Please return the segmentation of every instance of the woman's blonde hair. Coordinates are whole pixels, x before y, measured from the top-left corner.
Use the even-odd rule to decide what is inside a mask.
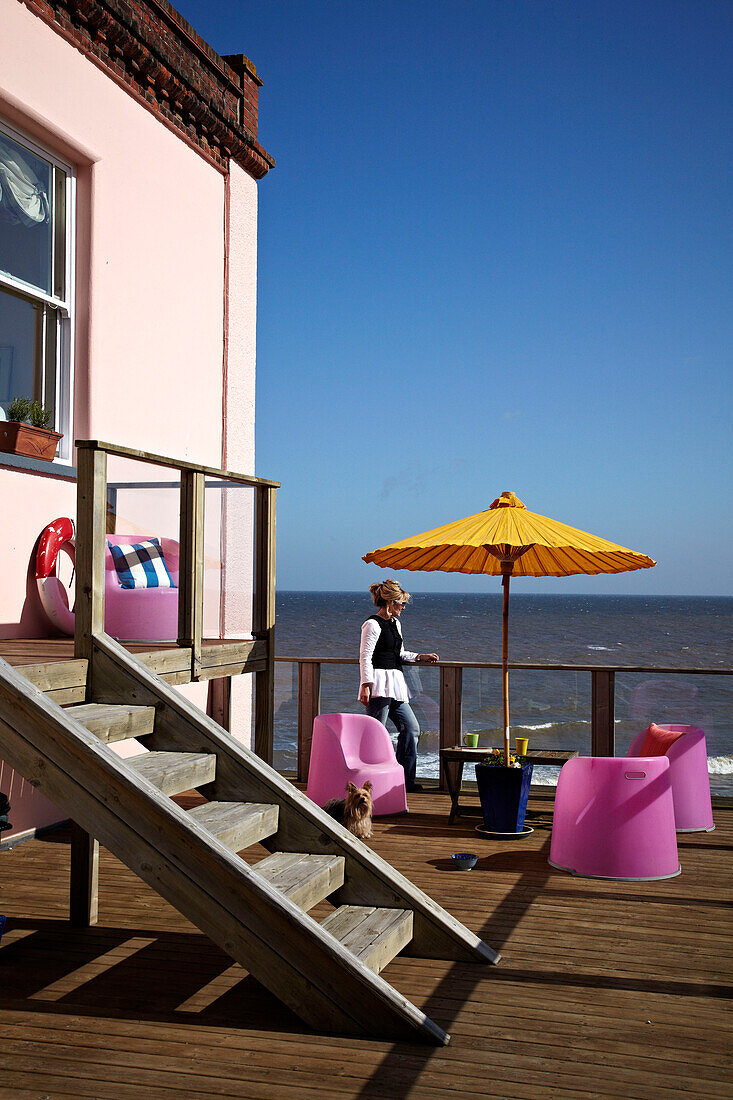
[[[397,602],[408,603],[412,596],[407,592],[403,590],[399,583],[393,579],[387,579],[387,580],[370,585],[369,590],[376,607],[385,607],[388,603],[393,601]]]

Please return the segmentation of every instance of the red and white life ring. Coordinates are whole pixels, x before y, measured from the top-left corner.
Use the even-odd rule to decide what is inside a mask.
[[[37,550],[35,576],[40,599],[45,612],[54,626],[67,635],[73,635],[75,617],[73,612],[69,607],[67,591],[55,572],[59,552],[63,546],[73,563],[75,559],[74,523],[68,516],[56,519],[45,528],[41,536]]]

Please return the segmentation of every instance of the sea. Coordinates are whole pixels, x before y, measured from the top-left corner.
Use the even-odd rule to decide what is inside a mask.
[[[510,721],[512,737],[527,737],[531,748],[578,749],[583,756],[591,752],[591,665],[610,665],[620,669],[615,676],[615,752],[623,756],[636,734],[653,722],[697,725],[705,730],[712,793],[733,797],[733,598],[554,595],[511,594],[508,660],[517,662],[577,665],[572,671],[510,670]],[[361,623],[374,611],[368,592],[329,592],[283,591],[276,594],[276,655],[294,659],[276,664],[275,703],[275,766],[284,771],[295,771],[297,740],[297,659],[358,658]],[[502,596],[498,593],[422,594],[417,590],[401,618],[406,649],[416,652],[437,652],[444,661],[501,662]],[[502,745],[501,670],[464,668],[462,731],[478,733],[481,747]],[[422,664],[404,669],[421,731],[418,753],[418,777],[438,778],[439,670]],[[357,699],[359,672],[356,664],[334,663],[321,667],[321,712],[362,711]],[[555,784],[559,768],[535,767],[533,783]],[[644,666],[649,672],[625,672],[628,666]]]

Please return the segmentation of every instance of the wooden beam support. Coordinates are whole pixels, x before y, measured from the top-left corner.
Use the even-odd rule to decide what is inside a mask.
[[[615,756],[614,700],[615,673],[607,669],[597,669],[592,671],[591,726],[591,752],[593,756]]]
[[[256,490],[254,591],[253,604],[253,635],[267,643],[266,669],[255,673],[255,711],[254,750],[259,757],[269,763],[273,761],[274,723],[274,664],[276,505],[276,488],[259,485]]]
[[[191,668],[192,678],[196,678],[200,670],[203,624],[204,521],[204,473],[183,468],[181,472],[179,592],[178,627],[178,645],[191,648]]]
[[[298,761],[297,768],[299,780],[305,782],[308,776],[314,720],[320,711],[320,679],[321,667],[319,662],[298,661]]]
[[[207,705],[206,712],[216,723],[228,732],[231,732],[231,711],[232,681],[231,676],[224,676],[209,680],[208,685]]]
[[[107,457],[104,452],[81,449],[78,453],[77,509],[75,566],[76,572],[75,632],[74,652],[76,658],[90,660],[92,653],[92,638],[104,630],[105,607],[104,592],[107,474]],[[90,662],[87,680],[87,698],[91,699],[91,684],[93,669]]]
[[[93,700],[93,638],[104,631],[105,615],[104,573],[107,508],[107,455],[98,450],[79,450],[77,457],[77,507],[75,559],[76,587],[74,655],[86,663],[85,698],[87,702]],[[70,859],[70,885],[69,906],[70,922],[77,927],[87,927],[98,922],[98,886],[99,846],[97,840],[76,824],[72,824]]]
[[[98,915],[99,842],[73,821],[71,827],[70,891],[69,906],[70,923],[75,927],[88,927],[97,923]]]
[[[450,748],[461,744],[462,706],[462,666],[440,666],[440,748]],[[441,770],[440,779],[440,789],[446,789],[446,780]]]

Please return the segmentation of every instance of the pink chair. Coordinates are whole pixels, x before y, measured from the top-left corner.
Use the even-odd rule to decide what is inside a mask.
[[[669,762],[666,757],[644,758],[578,757],[563,764],[556,792],[549,864],[579,876],[641,881],[671,878],[680,873],[676,837]]]
[[[670,776],[677,832],[712,831],[715,827],[713,821],[705,733],[701,728],[689,725],[653,725],[636,736],[629,749],[628,757],[645,757],[666,756],[670,765]],[[655,736],[654,730],[659,730],[662,736]]]
[[[105,629],[108,634],[120,640],[139,640],[162,641],[176,640],[178,636],[179,543],[175,540],[160,537],[160,542],[167,566],[176,588],[125,589],[120,585],[111,552],[105,542]],[[106,534],[106,541],[114,545],[140,543],[151,536],[112,534]]]
[[[320,714],[314,721],[307,789],[307,794],[318,806],[323,806],[330,798],[343,798],[347,782],[351,781],[361,788],[368,779],[372,784],[373,812],[374,816],[407,813],[404,768],[397,763],[392,742],[386,728],[376,719],[367,715],[344,713]]]

